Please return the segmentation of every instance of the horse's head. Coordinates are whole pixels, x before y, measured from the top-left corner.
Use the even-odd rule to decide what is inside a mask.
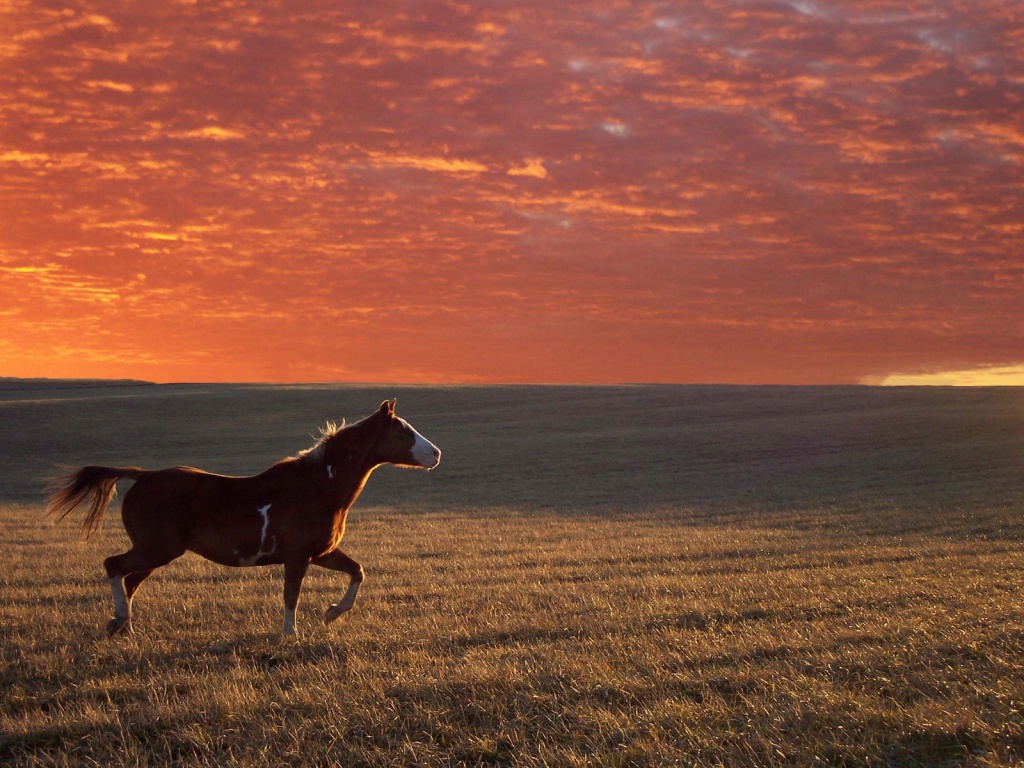
[[[381,462],[406,467],[432,469],[439,464],[441,453],[439,449],[415,430],[409,423],[395,415],[396,400],[386,400],[381,405],[378,411],[369,419],[377,423],[380,437],[377,448],[378,457]]]

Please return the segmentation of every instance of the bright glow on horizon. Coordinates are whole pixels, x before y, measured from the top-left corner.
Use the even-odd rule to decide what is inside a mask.
[[[1024,364],[985,367],[976,369],[914,374],[892,374],[884,377],[879,381],[868,381],[863,382],[883,386],[1024,386]]]

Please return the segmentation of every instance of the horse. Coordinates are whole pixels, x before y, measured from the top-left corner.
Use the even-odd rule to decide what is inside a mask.
[[[240,567],[284,564],[284,636],[295,635],[295,613],[303,579],[310,564],[348,574],[350,583],[342,599],[327,608],[323,618],[327,625],[352,608],[365,575],[362,566],[339,548],[345,530],[347,514],[374,470],[385,464],[431,470],[440,464],[440,450],[395,413],[396,400],[385,401],[375,413],[351,425],[327,423],[316,445],[280,461],[258,475],[240,477],[215,474],[187,466],[148,471],[137,467],[84,466],[65,479],[49,498],[46,509],[61,520],[80,507],[86,509],[82,532],[86,539],[100,526],[104,511],[116,495],[117,480],[134,480],[122,503],[122,523],[131,543],[130,550],[103,560],[113,597],[114,616],[107,624],[108,636],[131,632],[132,601],[141,583],[155,571],[189,551],[222,565]]]

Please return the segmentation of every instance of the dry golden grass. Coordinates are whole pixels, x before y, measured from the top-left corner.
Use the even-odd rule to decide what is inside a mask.
[[[354,510],[345,546],[369,573],[355,610],[327,629],[318,618],[345,588],[339,575],[311,569],[300,603],[298,640],[280,639],[282,573],[279,568],[225,569],[189,555],[147,580],[136,600],[136,636],[109,641],[102,632],[111,607],[101,559],[125,547],[116,512],[92,542],[81,544],[74,525],[43,526],[40,503],[7,502],[0,507],[3,680],[0,689],[0,760],[6,764],[511,765],[1021,765],[1024,753],[1024,550],[1021,546],[1021,479],[1009,472],[1024,437],[1003,426],[1014,408],[1000,399],[935,407],[937,424],[922,432],[909,405],[887,439],[897,447],[885,458],[862,432],[869,402],[846,421],[795,404],[784,443],[742,420],[765,411],[740,403],[700,431],[671,416],[643,424],[609,415],[602,421],[557,412],[558,392],[488,392],[450,395],[487,401],[488,408],[444,410],[444,393],[423,393],[422,419],[412,407],[404,413],[447,452],[435,474],[383,472],[370,482],[381,489]],[[615,472],[617,447],[649,443],[673,444],[680,429],[702,443],[706,482],[681,465],[677,505],[664,504],[672,483],[655,450],[619,478],[626,490],[615,496],[597,472]],[[572,474],[548,474],[537,453],[563,454],[577,432],[593,440],[589,457],[563,456]],[[123,450],[161,458],[157,438],[145,434]],[[794,458],[792,445],[825,440],[830,449]],[[723,431],[762,439],[714,448]],[[952,449],[943,438],[958,428],[976,440]],[[870,468],[884,464],[909,468],[890,482]],[[986,460],[953,475],[942,469],[979,455]],[[214,438],[213,430],[188,415],[194,437]],[[758,488],[781,487],[784,497],[759,503]],[[108,406],[88,400],[75,413],[91,407],[97,425]],[[129,444],[137,423],[110,427]],[[535,449],[516,431],[534,423]],[[840,473],[815,480],[824,459]],[[439,483],[459,502],[446,507]],[[671,403],[678,392],[645,395]],[[909,482],[916,504],[899,494]],[[687,487],[704,495],[694,504]]]

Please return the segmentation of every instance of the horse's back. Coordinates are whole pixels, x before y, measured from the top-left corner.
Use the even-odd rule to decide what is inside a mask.
[[[122,518],[126,529],[130,535],[159,533],[165,535],[184,533],[194,518],[197,503],[205,495],[209,494],[211,487],[220,485],[231,478],[190,467],[175,467],[143,472],[125,495],[122,507]]]
[[[169,494],[176,497],[182,494],[194,493],[212,478],[223,477],[192,467],[181,466],[163,469],[143,471],[126,495],[125,504],[133,497],[144,497],[152,494],[161,495]]]

